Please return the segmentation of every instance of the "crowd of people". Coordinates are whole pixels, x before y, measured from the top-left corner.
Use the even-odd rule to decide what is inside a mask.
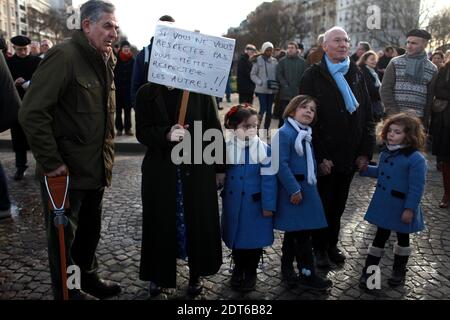
[[[350,40],[345,29],[334,27],[318,38],[318,43],[304,55],[302,45],[289,41],[286,53],[265,41],[259,54],[255,45],[248,44],[238,62],[237,81],[239,104],[227,111],[223,126],[232,132],[231,136],[222,135],[223,155],[212,164],[206,161],[177,164],[171,159],[172,151],[188,137],[193,141],[210,129],[222,131],[215,98],[191,92],[184,117],[179,107],[185,96],[182,90],[147,82],[152,41],[134,60],[128,41],[120,43],[116,53],[112,48],[119,35],[114,5],[106,1],[90,0],[81,6],[81,29],[75,31],[71,39],[48,50],[52,42],[44,40],[39,46],[22,35],[11,39],[16,54],[0,56],[1,121],[1,130],[11,127],[17,168],[14,179],[21,180],[27,167],[26,151],[30,148],[36,160],[47,232],[49,263],[55,299],[63,298],[57,230],[54,226],[44,179],[70,175],[68,223],[65,227],[66,265],[77,265],[81,271],[81,288],[69,290],[70,299],[107,298],[121,293],[120,284],[99,278],[96,251],[100,239],[103,194],[112,181],[115,135],[131,135],[131,106],[136,110],[136,139],[148,148],[142,166],[142,200],[143,210],[140,279],[149,282],[150,297],[158,296],[167,288],[176,287],[177,259],[187,260],[189,268],[188,293],[194,296],[202,293],[202,277],[217,273],[222,264],[222,241],[231,249],[234,265],[230,282],[235,291],[254,291],[257,281],[257,268],[265,247],[273,245],[275,229],[284,232],[280,272],[289,286],[299,286],[312,290],[326,290],[334,284],[316,272],[317,268],[330,268],[349,259],[339,248],[341,221],[355,173],[378,180],[365,219],[377,227],[376,236],[369,247],[359,286],[369,291],[369,266],[378,266],[391,232],[397,232],[390,286],[404,285],[409,257],[412,253],[410,235],[425,229],[424,216],[420,204],[426,182],[427,163],[424,156],[427,131],[432,137],[432,153],[437,156],[444,181],[444,195],[438,207],[448,208],[450,201],[450,149],[449,145],[450,57],[435,51],[430,59],[425,52],[431,37],[427,30],[415,29],[408,32],[405,53],[390,46],[376,54],[367,42],[360,42],[354,55],[350,55]],[[278,104],[279,129],[267,143],[258,136],[258,128],[271,129],[273,104]],[[10,204],[4,172],[0,165],[0,208],[2,217],[8,217]],[[377,122],[380,126],[379,139],[383,145],[377,164],[374,160]],[[187,156],[196,157],[206,151],[207,145],[198,150],[193,146]],[[259,111],[252,106],[255,93],[259,100]],[[217,189],[222,199],[222,214],[220,218]],[[277,171],[270,170],[273,161],[280,163]],[[194,130],[195,122],[202,122],[202,130]],[[163,16],[160,20],[174,22],[171,16]]]

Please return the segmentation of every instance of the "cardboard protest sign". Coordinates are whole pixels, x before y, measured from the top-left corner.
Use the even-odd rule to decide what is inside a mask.
[[[220,97],[223,97],[228,79],[233,58],[235,46],[235,40],[229,38],[210,36],[177,28],[164,23],[161,23],[157,25],[153,43],[148,76],[148,81],[180,89],[198,93]]]

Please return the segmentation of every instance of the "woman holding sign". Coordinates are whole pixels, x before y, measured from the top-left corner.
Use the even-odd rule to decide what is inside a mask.
[[[150,281],[150,296],[160,295],[162,288],[176,288],[176,258],[188,259],[190,275],[188,294],[197,295],[203,290],[200,276],[214,275],[218,271],[222,263],[222,258],[217,191],[218,185],[223,184],[225,168],[222,154],[221,164],[206,164],[203,158],[206,143],[202,142],[204,132],[209,129],[222,129],[213,97],[191,92],[188,100],[185,121],[179,117],[183,91],[152,83],[148,83],[138,91],[136,103],[136,134],[138,141],[148,147],[142,166],[143,233],[140,272],[140,280]],[[182,156],[188,155],[191,164],[184,162],[180,165],[175,165],[176,160],[172,156],[172,149],[181,145],[190,148]],[[198,127],[201,122],[201,131]]]

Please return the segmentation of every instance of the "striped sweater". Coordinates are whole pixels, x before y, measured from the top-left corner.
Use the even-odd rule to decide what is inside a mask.
[[[423,79],[419,82],[415,82],[405,76],[407,63],[406,54],[392,59],[386,71],[380,93],[383,102],[388,113],[393,113],[409,111],[413,110],[417,116],[423,118],[427,117],[430,103],[432,98],[433,84],[435,82],[437,73],[437,67],[428,60],[426,61]]]

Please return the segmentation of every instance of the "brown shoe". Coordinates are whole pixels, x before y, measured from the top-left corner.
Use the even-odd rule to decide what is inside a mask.
[[[119,284],[115,282],[101,279],[96,275],[83,276],[81,282],[81,287],[84,292],[89,294],[95,297],[100,299],[104,299],[115,296],[121,293],[121,288]]]
[[[91,301],[95,300],[99,300],[99,299],[81,290],[69,290],[69,300],[91,300]]]

